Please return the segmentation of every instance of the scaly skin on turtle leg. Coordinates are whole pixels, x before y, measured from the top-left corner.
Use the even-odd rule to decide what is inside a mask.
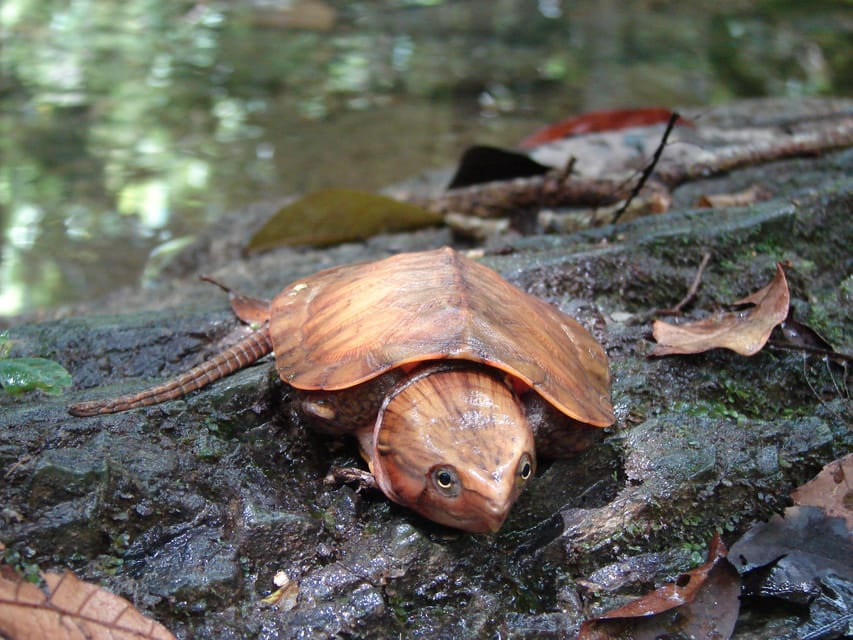
[[[357,485],[356,491],[361,491],[365,489],[377,489],[379,488],[374,475],[368,471],[352,467],[341,467],[333,466],[327,475],[324,479],[324,483],[328,485],[335,485],[353,483]]]

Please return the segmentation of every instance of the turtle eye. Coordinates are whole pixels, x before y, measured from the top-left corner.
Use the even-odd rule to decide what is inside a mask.
[[[529,479],[533,473],[533,463],[529,455],[524,454],[521,459],[518,466],[518,475],[521,480],[525,481]]]
[[[452,467],[446,466],[439,466],[434,469],[432,473],[432,479],[435,486],[440,493],[450,497],[458,495],[459,491],[459,480],[456,472]]]

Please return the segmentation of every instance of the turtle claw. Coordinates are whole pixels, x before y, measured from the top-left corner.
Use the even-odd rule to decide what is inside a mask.
[[[349,483],[354,483],[357,485],[356,490],[359,492],[365,489],[377,489],[378,487],[375,476],[370,472],[360,469],[352,467],[332,467],[327,475],[324,479],[324,483],[328,485],[335,485]]]

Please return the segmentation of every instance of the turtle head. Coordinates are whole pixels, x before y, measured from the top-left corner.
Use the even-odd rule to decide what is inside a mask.
[[[533,434],[517,396],[497,372],[481,366],[444,363],[418,369],[393,388],[384,401],[374,429],[372,468],[380,487],[388,497],[436,522],[472,532],[493,532],[499,529],[522,489],[535,470],[535,451]]]

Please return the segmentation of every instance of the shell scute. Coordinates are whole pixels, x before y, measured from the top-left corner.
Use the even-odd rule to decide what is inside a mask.
[[[520,379],[567,416],[595,426],[606,426],[614,422],[609,397],[609,367],[602,347],[579,323],[550,305],[514,287],[494,271],[448,248],[425,252],[402,254],[377,262],[339,267],[320,272],[287,288],[272,301],[270,330],[278,372],[287,383],[304,390],[337,390],[352,387],[396,367],[433,360],[462,359],[490,365]]]

